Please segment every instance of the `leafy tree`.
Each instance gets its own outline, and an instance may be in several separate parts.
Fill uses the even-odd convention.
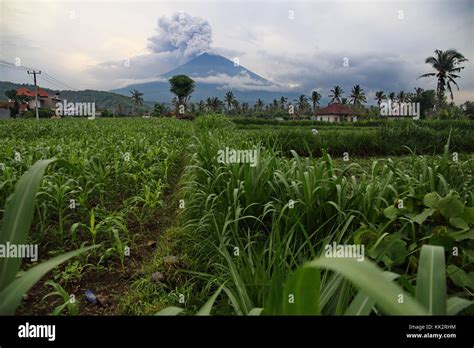
[[[438,102],[440,105],[444,103],[446,90],[448,90],[450,94],[451,100],[453,100],[452,84],[456,86],[459,91],[459,87],[454,79],[461,77],[458,75],[464,67],[458,65],[463,62],[468,61],[463,55],[454,49],[449,49],[445,51],[435,49],[435,55],[426,58],[425,63],[430,64],[436,72],[424,74],[418,78],[435,76],[437,79],[437,94]]]
[[[470,101],[466,101],[462,106],[464,110],[465,115],[471,118],[474,118],[474,102]]]
[[[417,96],[417,94],[412,95],[410,99],[411,102],[416,103],[420,103],[420,118],[424,119],[427,116],[432,112],[436,103],[436,92],[433,90],[427,90],[420,92]]]
[[[195,84],[194,80],[185,75],[176,75],[169,79],[170,86],[170,91],[177,96],[179,105],[186,105],[189,99],[191,94],[194,90]]]

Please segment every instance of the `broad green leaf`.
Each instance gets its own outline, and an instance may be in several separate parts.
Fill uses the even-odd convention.
[[[418,268],[416,290],[416,298],[428,311],[432,315],[446,315],[446,292],[445,261],[444,248],[440,246],[426,245],[422,245]]]
[[[396,284],[387,280],[381,269],[371,262],[366,260],[360,262],[353,259],[343,258],[319,258],[308,263],[305,267],[323,268],[327,268],[342,274],[354,284],[359,290],[364,292],[373,299],[374,299],[377,307],[386,314],[391,315],[427,315],[427,311],[415,300]]]
[[[455,217],[449,219],[449,223],[454,227],[460,229],[465,230],[469,229],[469,227],[466,221],[461,217]]]
[[[389,267],[404,262],[405,259],[408,253],[406,249],[406,242],[398,238],[394,238],[388,242],[388,244],[383,251],[378,257],[382,257],[383,262]]]
[[[464,210],[463,217],[464,221],[465,221],[470,224],[474,224],[474,208],[472,207],[465,207]]]
[[[448,299],[447,304],[447,314],[450,315],[455,315],[459,313],[461,311],[474,304],[474,302],[462,298],[456,297],[452,297]]]
[[[471,289],[472,290],[474,290],[474,272],[468,273],[454,265],[450,264],[447,268],[447,272],[448,276],[457,286],[462,287],[467,287]]]
[[[71,258],[91,249],[98,247],[96,246],[93,246],[85,248],[71,251],[55,257],[38,265],[33,267],[17,278],[5,287],[0,293],[0,315],[12,315],[21,302],[23,295],[28,292],[33,285],[47,273],[55,267]]]
[[[221,285],[216,291],[200,309],[196,314],[198,316],[205,316],[210,315],[212,308],[216,299],[222,290],[224,285]]]
[[[344,315],[351,315],[358,316],[369,315],[375,305],[375,301],[368,295],[362,291],[359,292],[347,309]],[[388,281],[392,281],[400,275],[390,272],[383,272],[384,275]]]
[[[423,199],[423,202],[427,207],[432,208],[436,207],[438,200],[439,202],[440,197],[437,192],[432,192],[427,194],[426,194]]]
[[[441,213],[444,217],[448,219],[460,216],[462,216],[464,212],[464,204],[456,197],[451,193],[450,193],[438,201],[437,205],[439,208]]]
[[[421,225],[425,222],[427,218],[433,214],[436,210],[431,208],[426,208],[428,209],[425,209],[419,214],[412,218],[412,222],[413,221]]]
[[[43,175],[48,165],[56,161],[56,159],[51,159],[47,160],[39,160],[24,174],[21,177],[15,186],[15,190],[6,206],[0,234],[0,244],[4,245],[8,242],[11,244],[19,245],[24,244],[27,239],[34,213],[35,201],[36,195]],[[21,258],[0,258],[0,290],[5,289],[15,277],[20,267],[21,262]]]
[[[283,299],[283,315],[320,315],[320,298],[320,271],[314,268],[299,267],[289,280],[285,288],[285,295]]]
[[[450,236],[456,240],[457,241],[461,241],[467,239],[474,239],[474,229],[471,228],[470,230],[466,231],[461,231],[450,233]]]
[[[171,307],[167,307],[155,314],[158,316],[175,316],[180,314],[185,310],[182,308],[177,307],[173,306],[169,306]]]
[[[391,220],[395,219],[396,218],[400,215],[400,210],[397,208],[393,206],[388,206],[390,207],[385,208],[383,212],[386,217]]]

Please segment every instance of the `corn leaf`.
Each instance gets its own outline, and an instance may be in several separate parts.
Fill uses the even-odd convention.
[[[428,245],[422,245],[418,269],[416,291],[416,298],[428,311],[432,315],[446,315],[446,305],[447,301],[446,294],[446,288],[445,261],[444,248],[440,246]]]

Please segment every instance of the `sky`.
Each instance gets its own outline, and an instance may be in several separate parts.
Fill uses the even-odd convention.
[[[474,0],[416,0],[394,1],[387,0],[345,1],[216,1],[94,1],[0,0],[0,59],[18,65],[37,68],[74,89],[95,89],[108,90],[139,82],[154,80],[164,73],[192,59],[201,52],[214,52],[232,60],[238,59],[239,64],[278,85],[280,90],[297,90],[307,94],[316,89],[325,97],[334,85],[341,85],[347,96],[353,84],[360,84],[371,100],[376,90],[399,93],[400,89],[411,93],[415,88],[436,89],[436,79],[417,79],[418,75],[432,71],[424,61],[436,49],[456,49],[469,59],[458,82],[460,90],[455,92],[455,103],[474,99]],[[31,77],[21,70],[0,66],[0,81],[31,82]],[[40,86],[63,89],[40,78]]]

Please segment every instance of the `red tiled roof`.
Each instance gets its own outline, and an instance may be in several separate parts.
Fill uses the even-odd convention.
[[[315,114],[324,115],[343,115],[354,114],[354,112],[351,108],[346,105],[339,103],[334,103],[322,109],[317,110]]]
[[[21,87],[17,89],[17,95],[24,95],[30,97],[35,97],[35,90],[31,91],[27,88],[25,87]],[[38,96],[41,97],[49,97],[48,93],[43,90],[44,89],[38,88]]]
[[[48,93],[43,90],[44,89],[38,88],[38,96],[43,97],[49,97]],[[33,93],[34,95],[34,92]]]
[[[29,97],[33,97],[34,95],[35,94],[30,91],[25,87],[21,87],[16,90],[17,91],[17,95],[24,95]]]

